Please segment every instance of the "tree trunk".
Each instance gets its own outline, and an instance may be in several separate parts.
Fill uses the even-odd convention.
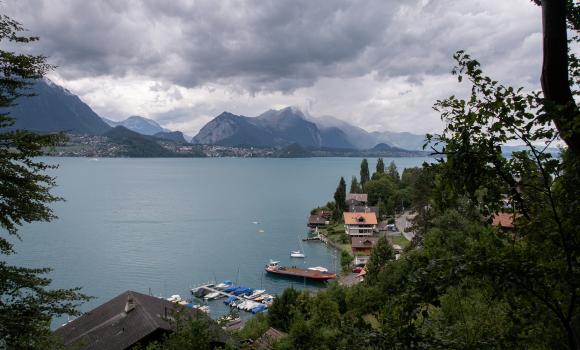
[[[567,5],[565,0],[542,0],[543,36],[543,60],[541,83],[546,101],[546,108],[559,131],[562,138],[575,154],[580,155],[580,113],[571,93],[568,74],[568,49],[566,19],[566,9]]]

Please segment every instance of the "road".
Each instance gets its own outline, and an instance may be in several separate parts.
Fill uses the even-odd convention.
[[[411,220],[414,216],[409,213],[411,212],[405,212],[404,214],[396,218],[395,223],[396,221],[396,226],[399,231],[407,240],[411,241],[415,235],[415,233],[413,232],[405,232],[405,229],[411,226],[411,222],[408,220]]]

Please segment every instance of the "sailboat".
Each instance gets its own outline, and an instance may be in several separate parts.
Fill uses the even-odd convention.
[[[302,252],[304,251],[302,245],[301,241],[299,238],[299,242],[301,249],[302,250],[292,251],[291,250],[290,256],[293,258],[305,258],[305,254]]]

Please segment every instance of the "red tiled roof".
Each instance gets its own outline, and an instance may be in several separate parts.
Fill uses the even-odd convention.
[[[361,213],[345,212],[343,215],[345,224],[350,225],[377,225],[377,218],[374,212],[365,213]]]
[[[497,226],[505,228],[514,228],[514,223],[513,225],[514,219],[515,219],[521,216],[521,214],[507,213],[495,213],[492,219],[492,224],[493,226]]]

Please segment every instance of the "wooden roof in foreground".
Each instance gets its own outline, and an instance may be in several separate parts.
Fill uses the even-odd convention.
[[[55,334],[63,338],[66,348],[89,350],[98,350],[102,349],[115,350],[127,349],[139,342],[152,336],[159,335],[173,330],[173,324],[169,321],[176,312],[187,312],[193,319],[208,319],[207,315],[200,311],[181,306],[166,300],[132,291],[127,291],[123,293],[56,330]],[[133,308],[127,311],[128,299],[132,299]]]

